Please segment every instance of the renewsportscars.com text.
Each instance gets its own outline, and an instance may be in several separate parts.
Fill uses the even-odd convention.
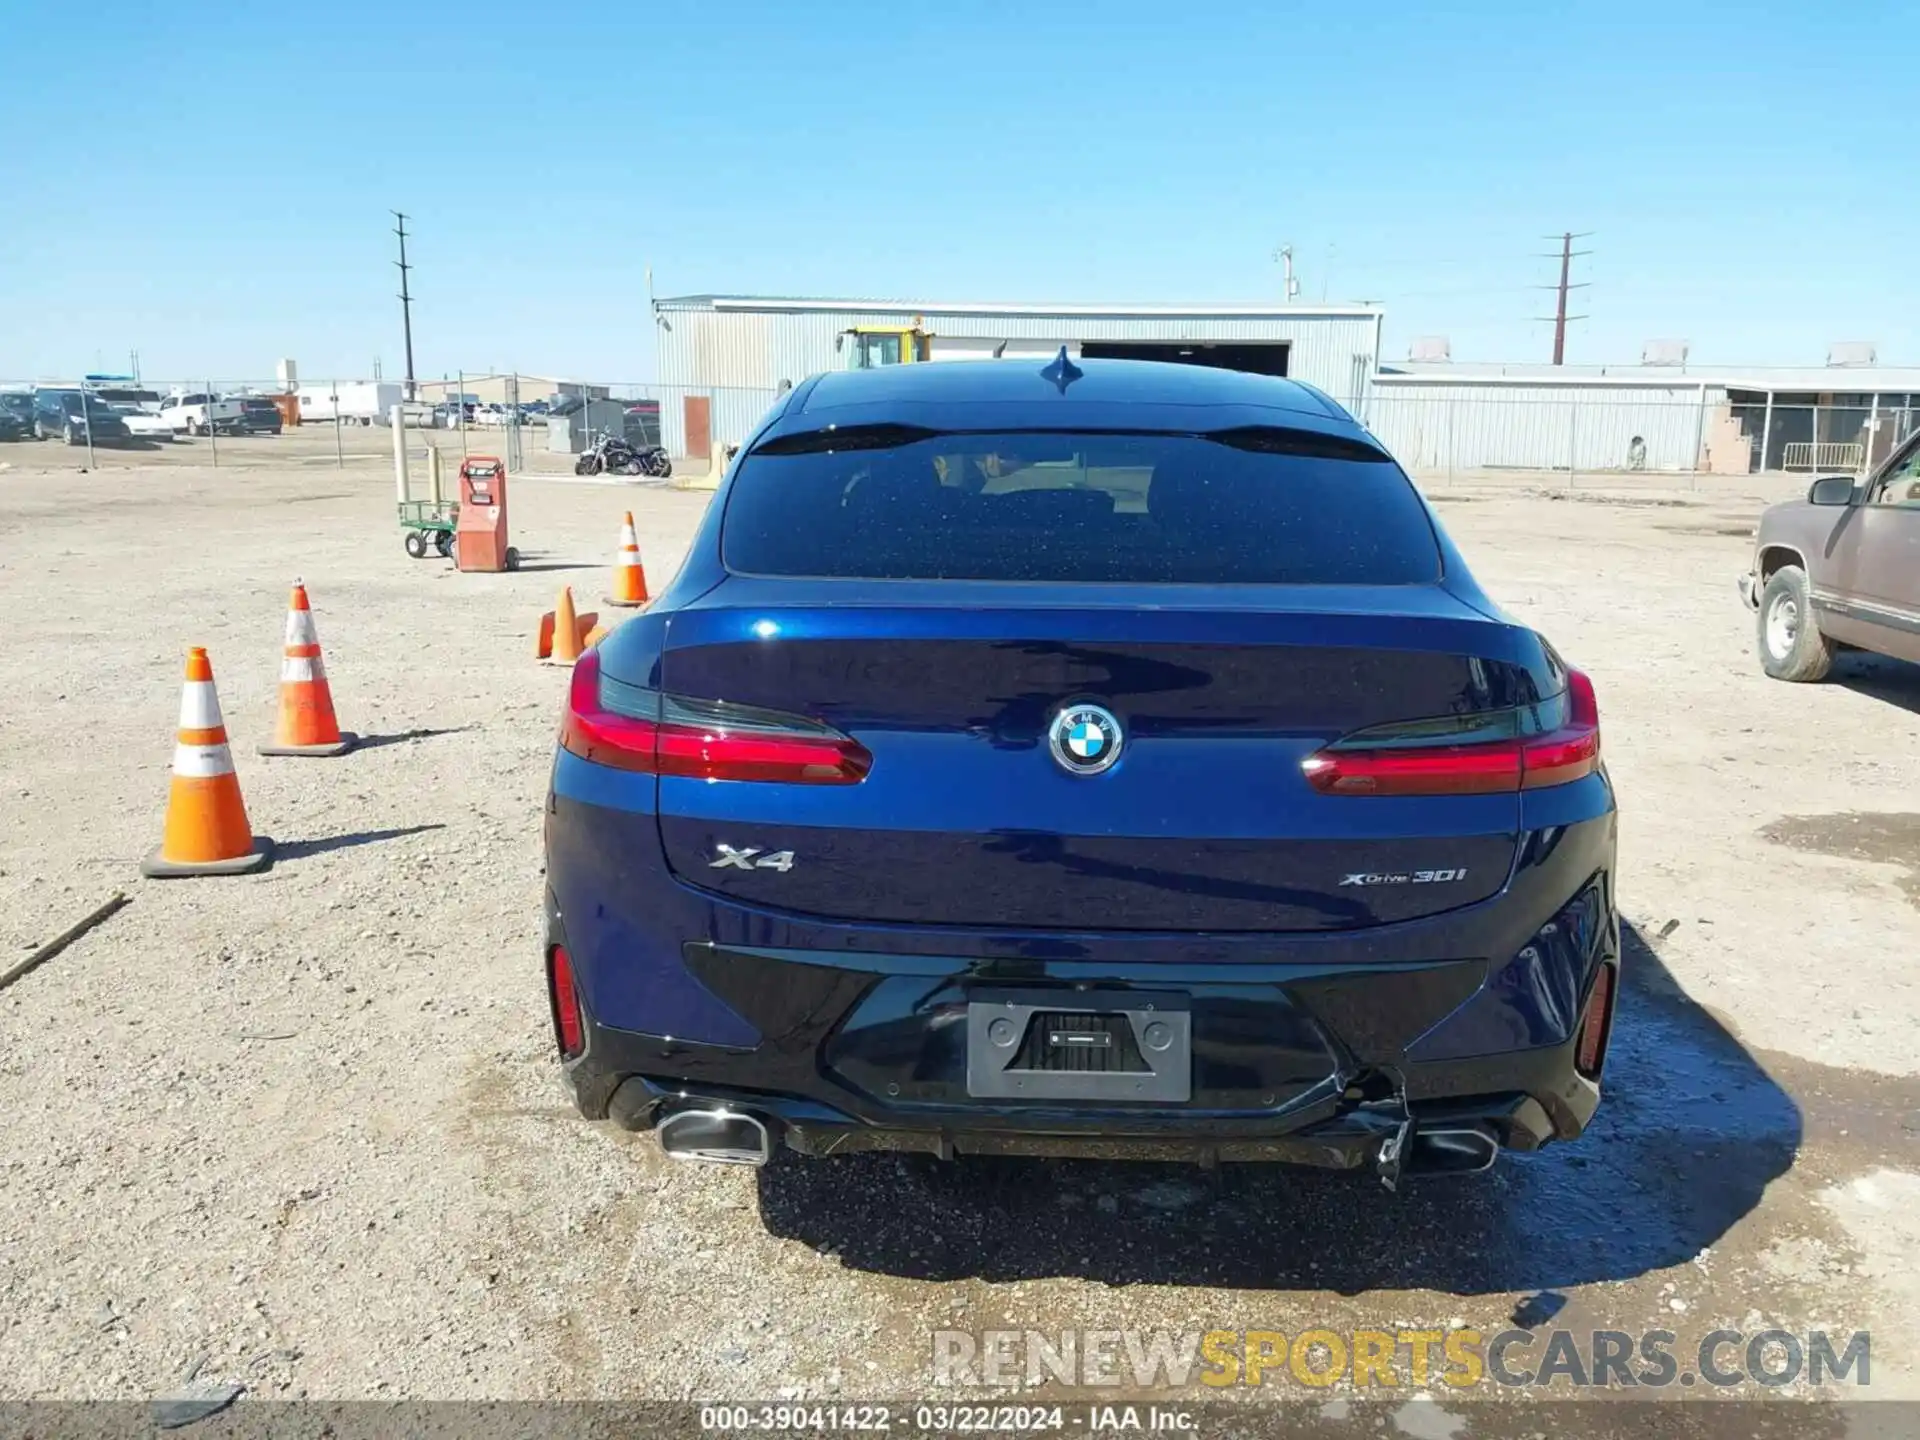
[[[1025,1388],[1050,1383],[1086,1388],[1129,1389],[1295,1385],[1321,1390],[1344,1382],[1356,1388],[1518,1386],[1545,1388],[1779,1387],[1794,1384],[1868,1386],[1871,1382],[1871,1334],[1862,1330],[1848,1333],[1714,1330],[1685,1341],[1673,1331],[1476,1330],[1475,1329],[1309,1330],[1290,1335],[1272,1330],[1147,1331],[1129,1330],[933,1332],[931,1370],[935,1385]]]

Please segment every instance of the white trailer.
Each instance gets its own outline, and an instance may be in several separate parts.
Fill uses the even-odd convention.
[[[343,422],[364,425],[387,424],[393,407],[403,402],[402,385],[382,382],[340,382],[301,385],[297,392],[302,423],[332,422],[337,418]]]

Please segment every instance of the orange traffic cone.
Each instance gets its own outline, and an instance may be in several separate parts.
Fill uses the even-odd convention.
[[[273,841],[252,835],[236,777],[207,652],[197,647],[188,651],[168,807],[161,846],[139,868],[149,878],[242,874],[265,869],[271,862]]]
[[[536,646],[537,657],[552,664],[570,666],[575,663],[585,647],[585,638],[598,624],[598,612],[576,615],[570,587],[562,587],[554,609],[541,617]]]
[[[613,593],[606,597],[606,604],[622,607],[637,607],[646,605],[649,601],[645,575],[637,543],[637,536],[631,512],[626,512],[622,527],[614,577]]]
[[[257,747],[264,756],[337,756],[352,748],[359,737],[339,729],[308,597],[302,581],[296,578],[291,594],[285,634],[278,717],[272,743]]]

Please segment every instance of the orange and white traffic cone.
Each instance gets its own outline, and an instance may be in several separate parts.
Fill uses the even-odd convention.
[[[243,874],[261,870],[271,864],[273,841],[252,835],[236,776],[207,652],[197,647],[188,651],[167,813],[161,846],[141,864],[141,873],[150,878]]]
[[[614,577],[613,593],[606,597],[606,603],[614,606],[631,608],[647,605],[649,598],[645,575],[637,542],[637,535],[631,511],[624,516]]]
[[[257,747],[263,756],[303,756],[328,757],[343,754],[357,743],[357,735],[340,731],[308,598],[303,583],[296,578],[291,594],[285,634],[278,715],[273,742]]]
[[[536,644],[536,656],[552,665],[573,666],[585,648],[586,636],[594,630],[598,622],[598,612],[589,612],[583,615],[576,614],[570,587],[562,587],[554,610],[542,614]]]

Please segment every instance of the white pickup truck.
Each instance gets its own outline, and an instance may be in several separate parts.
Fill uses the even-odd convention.
[[[238,433],[243,427],[245,408],[242,398],[225,399],[207,392],[175,392],[167,397],[161,406],[160,415],[174,432],[193,435]]]

